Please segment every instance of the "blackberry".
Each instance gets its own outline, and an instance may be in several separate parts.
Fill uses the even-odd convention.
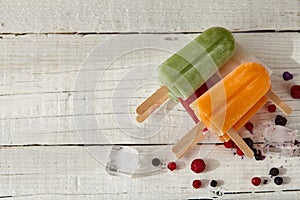
[[[279,173],[279,169],[277,168],[271,168],[269,172],[269,175],[273,176],[277,176]]]
[[[217,182],[216,180],[212,180],[210,183],[211,188],[212,187],[216,187],[218,183]]]
[[[253,148],[253,144],[254,144],[252,139],[250,138],[243,138],[243,139],[247,145],[251,148]]]
[[[293,78],[293,74],[289,73],[290,72],[285,71],[282,76],[285,81],[292,80]]]
[[[277,177],[274,179],[274,183],[277,185],[282,185],[283,181],[283,178],[281,177]]]
[[[285,126],[287,122],[287,120],[284,116],[278,115],[277,115],[275,119],[275,125],[278,125]]]

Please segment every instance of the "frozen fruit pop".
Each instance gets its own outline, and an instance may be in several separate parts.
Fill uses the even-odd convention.
[[[198,98],[208,90],[237,67],[243,63],[246,62],[258,62],[257,58],[256,58],[242,47],[242,46],[237,43],[236,44],[236,49],[232,57],[221,67],[217,73],[216,73],[210,78],[198,89],[197,89],[195,93],[185,100],[181,98],[178,98],[180,102],[188,113],[191,116],[195,123],[199,123],[199,120],[192,109],[190,108],[190,104]]]
[[[138,114],[137,121],[140,122],[144,121],[154,109],[164,102],[169,97],[175,100],[179,97],[186,99],[191,95],[204,83],[227,61],[228,61],[233,54],[235,49],[235,40],[231,33],[226,29],[219,27],[214,27],[208,29],[201,34],[188,44],[161,64],[158,69],[159,75],[159,81],[163,86],[139,106],[136,110],[137,114]]]
[[[253,157],[253,152],[236,132],[233,127],[239,128],[239,120],[246,120],[254,114],[256,109],[259,109],[266,100],[264,96],[268,97],[272,100],[278,101],[282,108],[285,108],[286,113],[291,113],[291,109],[285,104],[271,91],[270,84],[270,77],[268,71],[261,65],[257,63],[244,63],[238,67],[221,81],[214,86],[190,105],[199,119],[201,127],[205,126],[214,131],[219,133],[222,136],[227,134],[237,145],[244,153],[248,157]],[[174,145],[173,151],[177,152],[177,156],[180,157],[196,143],[192,142],[186,146],[184,146],[184,151],[179,151],[182,141],[187,141],[187,137],[183,137],[178,143]],[[196,138],[200,138],[201,132],[194,134],[195,132],[191,134],[191,139]]]
[[[270,89],[270,76],[264,67],[256,63],[244,63],[237,68],[220,82],[217,84],[191,104],[190,106],[201,121],[209,128],[212,124],[218,128],[215,132],[220,130],[220,134],[226,133],[229,129],[259,101]]]

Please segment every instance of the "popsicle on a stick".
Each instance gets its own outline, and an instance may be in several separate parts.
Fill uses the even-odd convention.
[[[144,121],[152,112],[170,97],[175,100],[179,97],[186,99],[191,95],[204,83],[227,61],[228,61],[233,54],[235,49],[235,40],[231,33],[227,30],[221,27],[212,27],[205,31],[184,47],[161,64],[158,69],[159,75],[159,81],[163,86],[136,108],[137,115],[137,121],[140,122]]]
[[[236,68],[243,63],[248,62],[258,62],[258,59],[255,57],[241,46],[237,41],[236,44],[236,49],[233,55],[221,68],[198,89],[188,98],[186,99],[178,98],[180,102],[185,109],[192,118],[196,124],[197,123],[199,122],[199,118],[195,115],[194,111],[190,108],[190,104],[193,102],[203,94],[209,89],[212,87]]]
[[[201,96],[190,105],[199,119],[201,124],[203,123],[204,125],[213,131],[217,132],[222,136],[231,138],[244,153],[248,157],[253,157],[253,152],[237,133],[235,129],[239,129],[244,122],[244,121],[249,120],[262,105],[267,101],[267,97],[271,97],[271,99],[277,99],[288,115],[292,110],[272,92],[270,85],[270,77],[268,71],[261,65],[257,63],[249,63],[251,62],[242,64],[238,67],[222,80]],[[194,145],[198,142],[190,142],[187,144],[188,148],[183,144],[187,139],[187,137],[194,138],[200,138],[194,134],[188,134],[181,139],[178,143],[174,145],[173,151],[179,157],[183,156],[187,151],[184,151],[190,149]],[[196,134],[202,134],[200,131]]]

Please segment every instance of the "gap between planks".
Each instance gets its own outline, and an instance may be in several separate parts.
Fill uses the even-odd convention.
[[[183,31],[185,32],[179,31],[173,31],[171,32],[25,32],[21,33],[15,32],[0,32],[0,36],[3,35],[17,36],[34,35],[77,35],[81,36],[92,35],[112,35],[119,34],[123,35],[142,34],[163,34],[161,35],[168,34],[199,34],[203,32],[204,31]],[[230,32],[234,33],[300,33],[300,29],[293,30],[287,29],[278,30],[274,29],[266,29],[264,30],[249,30],[233,31]]]

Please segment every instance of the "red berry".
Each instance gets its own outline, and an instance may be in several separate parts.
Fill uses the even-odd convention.
[[[276,106],[274,104],[270,104],[268,107],[268,111],[272,113],[276,111]]]
[[[197,189],[201,187],[202,183],[200,180],[194,180],[192,184],[195,189]]]
[[[300,99],[300,85],[293,85],[291,88],[290,92],[292,97],[296,99]]]
[[[250,131],[251,132],[253,130],[254,126],[251,122],[247,122],[245,125],[246,130]]]
[[[204,132],[209,131],[207,130],[209,129],[205,128],[201,131]]]
[[[227,148],[234,148],[235,147],[235,143],[231,140],[230,140],[226,142],[224,142],[224,146]]]
[[[169,162],[167,166],[169,170],[173,171],[174,170],[178,167],[177,166],[175,162]]]
[[[245,154],[239,149],[241,148],[237,148],[236,150],[236,154],[240,156],[243,156]]]
[[[254,186],[258,186],[261,182],[261,179],[258,177],[253,177],[252,180],[253,181],[251,181]]]
[[[204,172],[204,170],[206,166],[205,162],[201,159],[196,159],[192,161],[191,166],[191,170],[195,172],[196,173],[201,173],[203,170]]]

